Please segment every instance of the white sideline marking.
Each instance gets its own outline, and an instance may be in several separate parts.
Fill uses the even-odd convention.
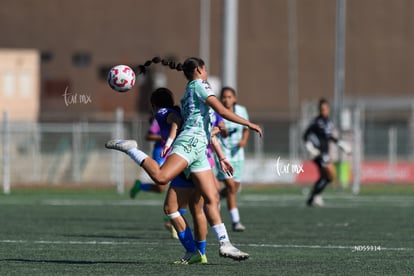
[[[82,245],[158,245],[158,242],[132,242],[126,241],[122,242],[116,241],[58,241],[60,240],[55,241],[39,240],[35,241],[23,240],[0,240],[0,243],[18,243],[23,244],[28,243],[37,244],[59,244]],[[329,245],[306,245],[284,244],[251,244],[237,244],[241,246],[254,247],[285,248],[311,249],[342,249],[354,250],[355,246]],[[413,248],[396,248],[382,247],[382,245],[378,251],[410,251],[414,250]],[[176,243],[169,243],[172,245],[176,245]]]
[[[328,245],[324,246],[320,245],[295,245],[289,244],[285,245],[271,244],[246,244],[248,245],[239,244],[243,246],[258,247],[262,247],[283,248],[292,248],[313,249],[347,249],[352,250],[356,247],[354,246],[350,246],[332,245]],[[413,248],[393,248],[383,247],[381,246],[377,251],[387,250],[388,251],[409,251],[414,250]]]

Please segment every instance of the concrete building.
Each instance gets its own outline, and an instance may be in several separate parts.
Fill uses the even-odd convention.
[[[8,112],[9,119],[20,121],[29,121],[33,122],[38,121],[40,101],[40,59],[39,52],[36,50],[24,49],[26,50],[6,49],[0,49],[0,111],[4,112]]]
[[[148,114],[148,94],[151,89],[151,82],[139,92],[137,88],[127,93],[118,94],[110,90],[106,83],[106,72],[114,63],[136,65],[156,55],[173,58],[182,62],[186,57],[199,55],[200,1],[188,0],[167,1],[163,0],[74,1],[52,0],[34,1],[30,0],[0,1],[0,48],[33,48],[41,52],[41,110],[40,119],[45,120],[100,120],[112,117],[116,107],[121,106],[125,108],[127,117],[137,113]],[[296,113],[302,101],[322,97],[333,98],[335,38],[335,0],[296,0],[296,11],[289,13],[289,0],[239,0],[239,17],[238,82],[239,102],[247,106],[253,119],[287,121],[292,108]],[[346,45],[346,72],[345,97],[375,97],[379,96],[410,97],[414,90],[414,79],[410,76],[414,69],[414,35],[412,29],[414,22],[414,2],[410,0],[347,0]],[[223,11],[222,0],[211,0],[211,12],[210,75],[221,76],[221,31]],[[289,17],[296,13],[296,28],[293,33],[296,39],[297,79],[298,98],[292,103],[289,99]],[[177,101],[182,95],[186,79],[180,74],[156,65],[152,72],[165,76],[166,84],[176,93]],[[88,103],[78,101],[68,105],[64,92],[89,98]]]

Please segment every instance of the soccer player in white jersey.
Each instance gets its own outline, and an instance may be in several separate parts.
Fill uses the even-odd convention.
[[[153,63],[161,63],[179,71],[183,72],[188,81],[184,96],[181,101],[181,113],[183,120],[182,130],[172,145],[172,151],[161,168],[157,162],[142,151],[138,149],[136,141],[130,140],[111,140],[106,143],[106,147],[127,153],[134,161],[142,167],[157,184],[166,185],[184,170],[188,173],[204,200],[205,212],[209,223],[219,243],[219,255],[237,260],[246,260],[250,255],[233,246],[219,212],[219,197],[214,182],[214,176],[206,154],[207,146],[210,140],[211,132],[210,116],[213,109],[224,118],[248,127],[262,135],[262,130],[259,126],[240,117],[225,108],[215,95],[207,81],[208,74],[203,60],[196,57],[187,58],[183,64],[179,63],[167,62],[156,57],[139,66],[141,72],[146,70],[145,68]],[[223,158],[219,161],[223,163],[221,167],[226,169],[228,162]]]

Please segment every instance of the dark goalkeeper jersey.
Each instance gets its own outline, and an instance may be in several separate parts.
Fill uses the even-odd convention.
[[[313,119],[308,127],[304,133],[303,138],[304,141],[311,141],[314,146],[320,150],[321,154],[328,154],[329,148],[329,141],[338,142],[337,138],[333,137],[334,124],[332,122],[329,118],[325,118],[321,116],[317,116],[317,117]]]

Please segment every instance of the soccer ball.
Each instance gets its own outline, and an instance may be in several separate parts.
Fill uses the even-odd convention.
[[[114,90],[118,92],[126,92],[130,90],[134,86],[135,82],[135,74],[134,72],[129,66],[125,65],[119,65],[112,67],[108,74],[108,78],[107,78],[109,86]]]

